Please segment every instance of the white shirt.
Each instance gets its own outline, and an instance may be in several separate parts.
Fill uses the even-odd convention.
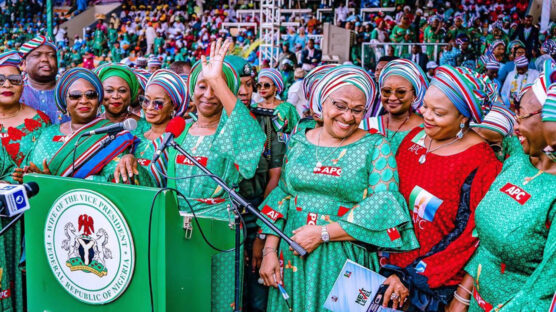
[[[298,80],[291,85],[288,91],[288,95],[287,102],[295,106],[298,113],[300,117],[303,117],[303,112],[309,109],[307,100],[303,92],[302,86],[303,80]]]

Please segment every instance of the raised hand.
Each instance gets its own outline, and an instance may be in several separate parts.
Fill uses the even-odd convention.
[[[230,40],[226,40],[223,44],[222,42],[222,38],[219,38],[215,43],[214,40],[211,44],[210,53],[210,58],[208,61],[205,56],[201,56],[202,68],[202,73],[204,78],[210,83],[215,81],[223,77],[223,64],[224,58],[228,52],[232,43]]]

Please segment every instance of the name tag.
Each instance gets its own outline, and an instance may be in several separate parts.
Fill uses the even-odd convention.
[[[318,168],[319,167],[314,168],[313,173],[316,174],[320,174],[333,176],[340,177],[342,172],[342,168],[338,167],[325,166]]]
[[[519,187],[512,184],[508,183],[500,189],[500,191],[506,194],[522,205],[524,205],[530,198],[532,196]]]
[[[183,155],[178,155],[176,159],[176,163],[184,165],[194,166],[194,164],[188,159]],[[208,160],[208,158],[207,157],[199,156],[194,156],[195,159],[202,165],[206,167]]]

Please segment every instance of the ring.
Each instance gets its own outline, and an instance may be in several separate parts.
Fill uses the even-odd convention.
[[[391,300],[395,300],[399,298],[399,295],[396,293],[392,293],[391,297],[390,298]]]

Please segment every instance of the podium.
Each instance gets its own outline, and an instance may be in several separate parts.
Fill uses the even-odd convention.
[[[29,311],[101,311],[105,312],[140,311],[152,311],[149,281],[149,271],[152,281],[153,311],[211,311],[211,260],[218,252],[210,248],[204,241],[194,220],[180,216],[175,195],[169,191],[163,191],[157,197],[153,208],[151,234],[150,271],[148,262],[149,224],[151,204],[159,189],[118,184],[93,182],[86,180],[34,174],[25,176],[25,182],[33,181],[39,183],[40,191],[36,196],[30,199],[31,209],[25,213],[25,229],[27,298]],[[198,218],[199,222],[207,239],[221,249],[234,248],[234,232],[226,221],[203,218]]]

